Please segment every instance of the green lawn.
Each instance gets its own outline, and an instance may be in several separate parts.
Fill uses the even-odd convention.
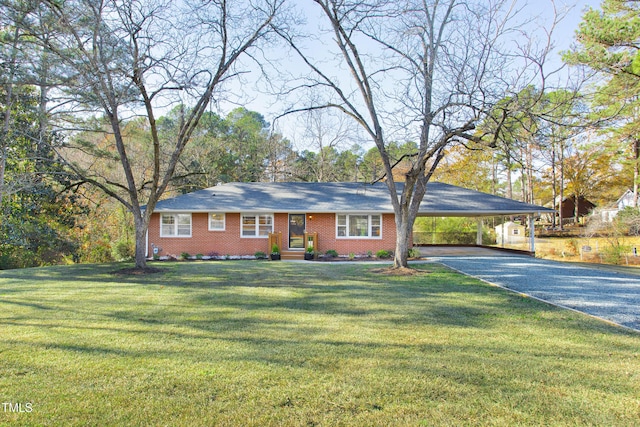
[[[583,425],[630,426],[640,424],[640,335],[495,288],[434,265],[418,265],[429,273],[412,276],[390,276],[375,271],[380,265],[229,261],[158,264],[165,272],[142,277],[112,274],[123,265],[70,266],[0,272],[0,401],[32,409],[18,414],[0,407],[0,425],[191,426],[234,425],[262,426],[519,425]]]

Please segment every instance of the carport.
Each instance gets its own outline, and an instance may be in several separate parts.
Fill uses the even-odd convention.
[[[431,182],[428,186],[427,192],[421,204],[419,212],[419,217],[456,217],[477,218],[478,227],[475,246],[479,247],[483,246],[482,238],[483,232],[481,219],[485,217],[523,217],[527,219],[530,232],[529,241],[529,252],[535,254],[535,218],[545,213],[553,213],[555,210],[536,205],[526,203],[443,183]]]
[[[417,247],[421,255],[421,256],[429,258],[446,257],[511,257],[523,254],[519,251],[483,246],[443,245],[422,245]]]

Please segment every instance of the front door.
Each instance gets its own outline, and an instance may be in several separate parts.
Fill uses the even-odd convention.
[[[305,221],[306,214],[289,214],[289,249],[305,249],[304,243]]]

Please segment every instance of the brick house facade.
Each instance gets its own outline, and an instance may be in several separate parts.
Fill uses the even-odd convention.
[[[209,212],[195,212],[186,215],[191,215],[191,233],[183,236],[174,236],[166,237],[161,235],[161,213],[153,213],[150,223],[148,234],[149,253],[152,254],[154,248],[158,248],[157,255],[169,255],[177,257],[182,253],[210,255],[252,255],[259,251],[266,253],[270,251],[267,236],[259,236],[243,237],[241,227],[242,213],[224,213],[224,230],[209,229]],[[394,250],[396,237],[394,214],[381,214],[381,237],[338,237],[336,213],[311,213],[305,214],[306,232],[318,232],[318,250],[323,253],[329,250],[334,250],[341,254],[366,254],[369,250],[375,254],[378,250]],[[289,248],[289,213],[273,213],[273,232],[282,232],[283,240],[283,250],[304,250],[304,248]]]
[[[317,250],[323,253],[331,249],[342,255],[375,253],[380,250],[391,250],[395,249],[396,233],[394,210],[386,183],[314,183],[291,182],[287,183],[228,183],[159,201],[150,220],[147,237],[147,255],[179,256],[183,253],[209,255],[253,255],[257,252],[270,253],[269,234],[281,233],[282,241],[281,251],[293,250],[301,253],[305,251],[304,233],[317,233]],[[419,215],[440,217],[447,216],[470,217],[508,215],[529,215],[532,227],[534,215],[553,210],[443,183],[428,183],[426,195],[420,206]],[[403,184],[396,184],[400,193]]]

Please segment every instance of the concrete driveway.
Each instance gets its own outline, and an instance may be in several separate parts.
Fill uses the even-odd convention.
[[[640,276],[611,269],[544,260],[526,256],[441,256],[430,257],[430,260],[439,262],[461,272],[502,287],[517,291],[562,307],[573,309],[617,324],[640,332]]]

